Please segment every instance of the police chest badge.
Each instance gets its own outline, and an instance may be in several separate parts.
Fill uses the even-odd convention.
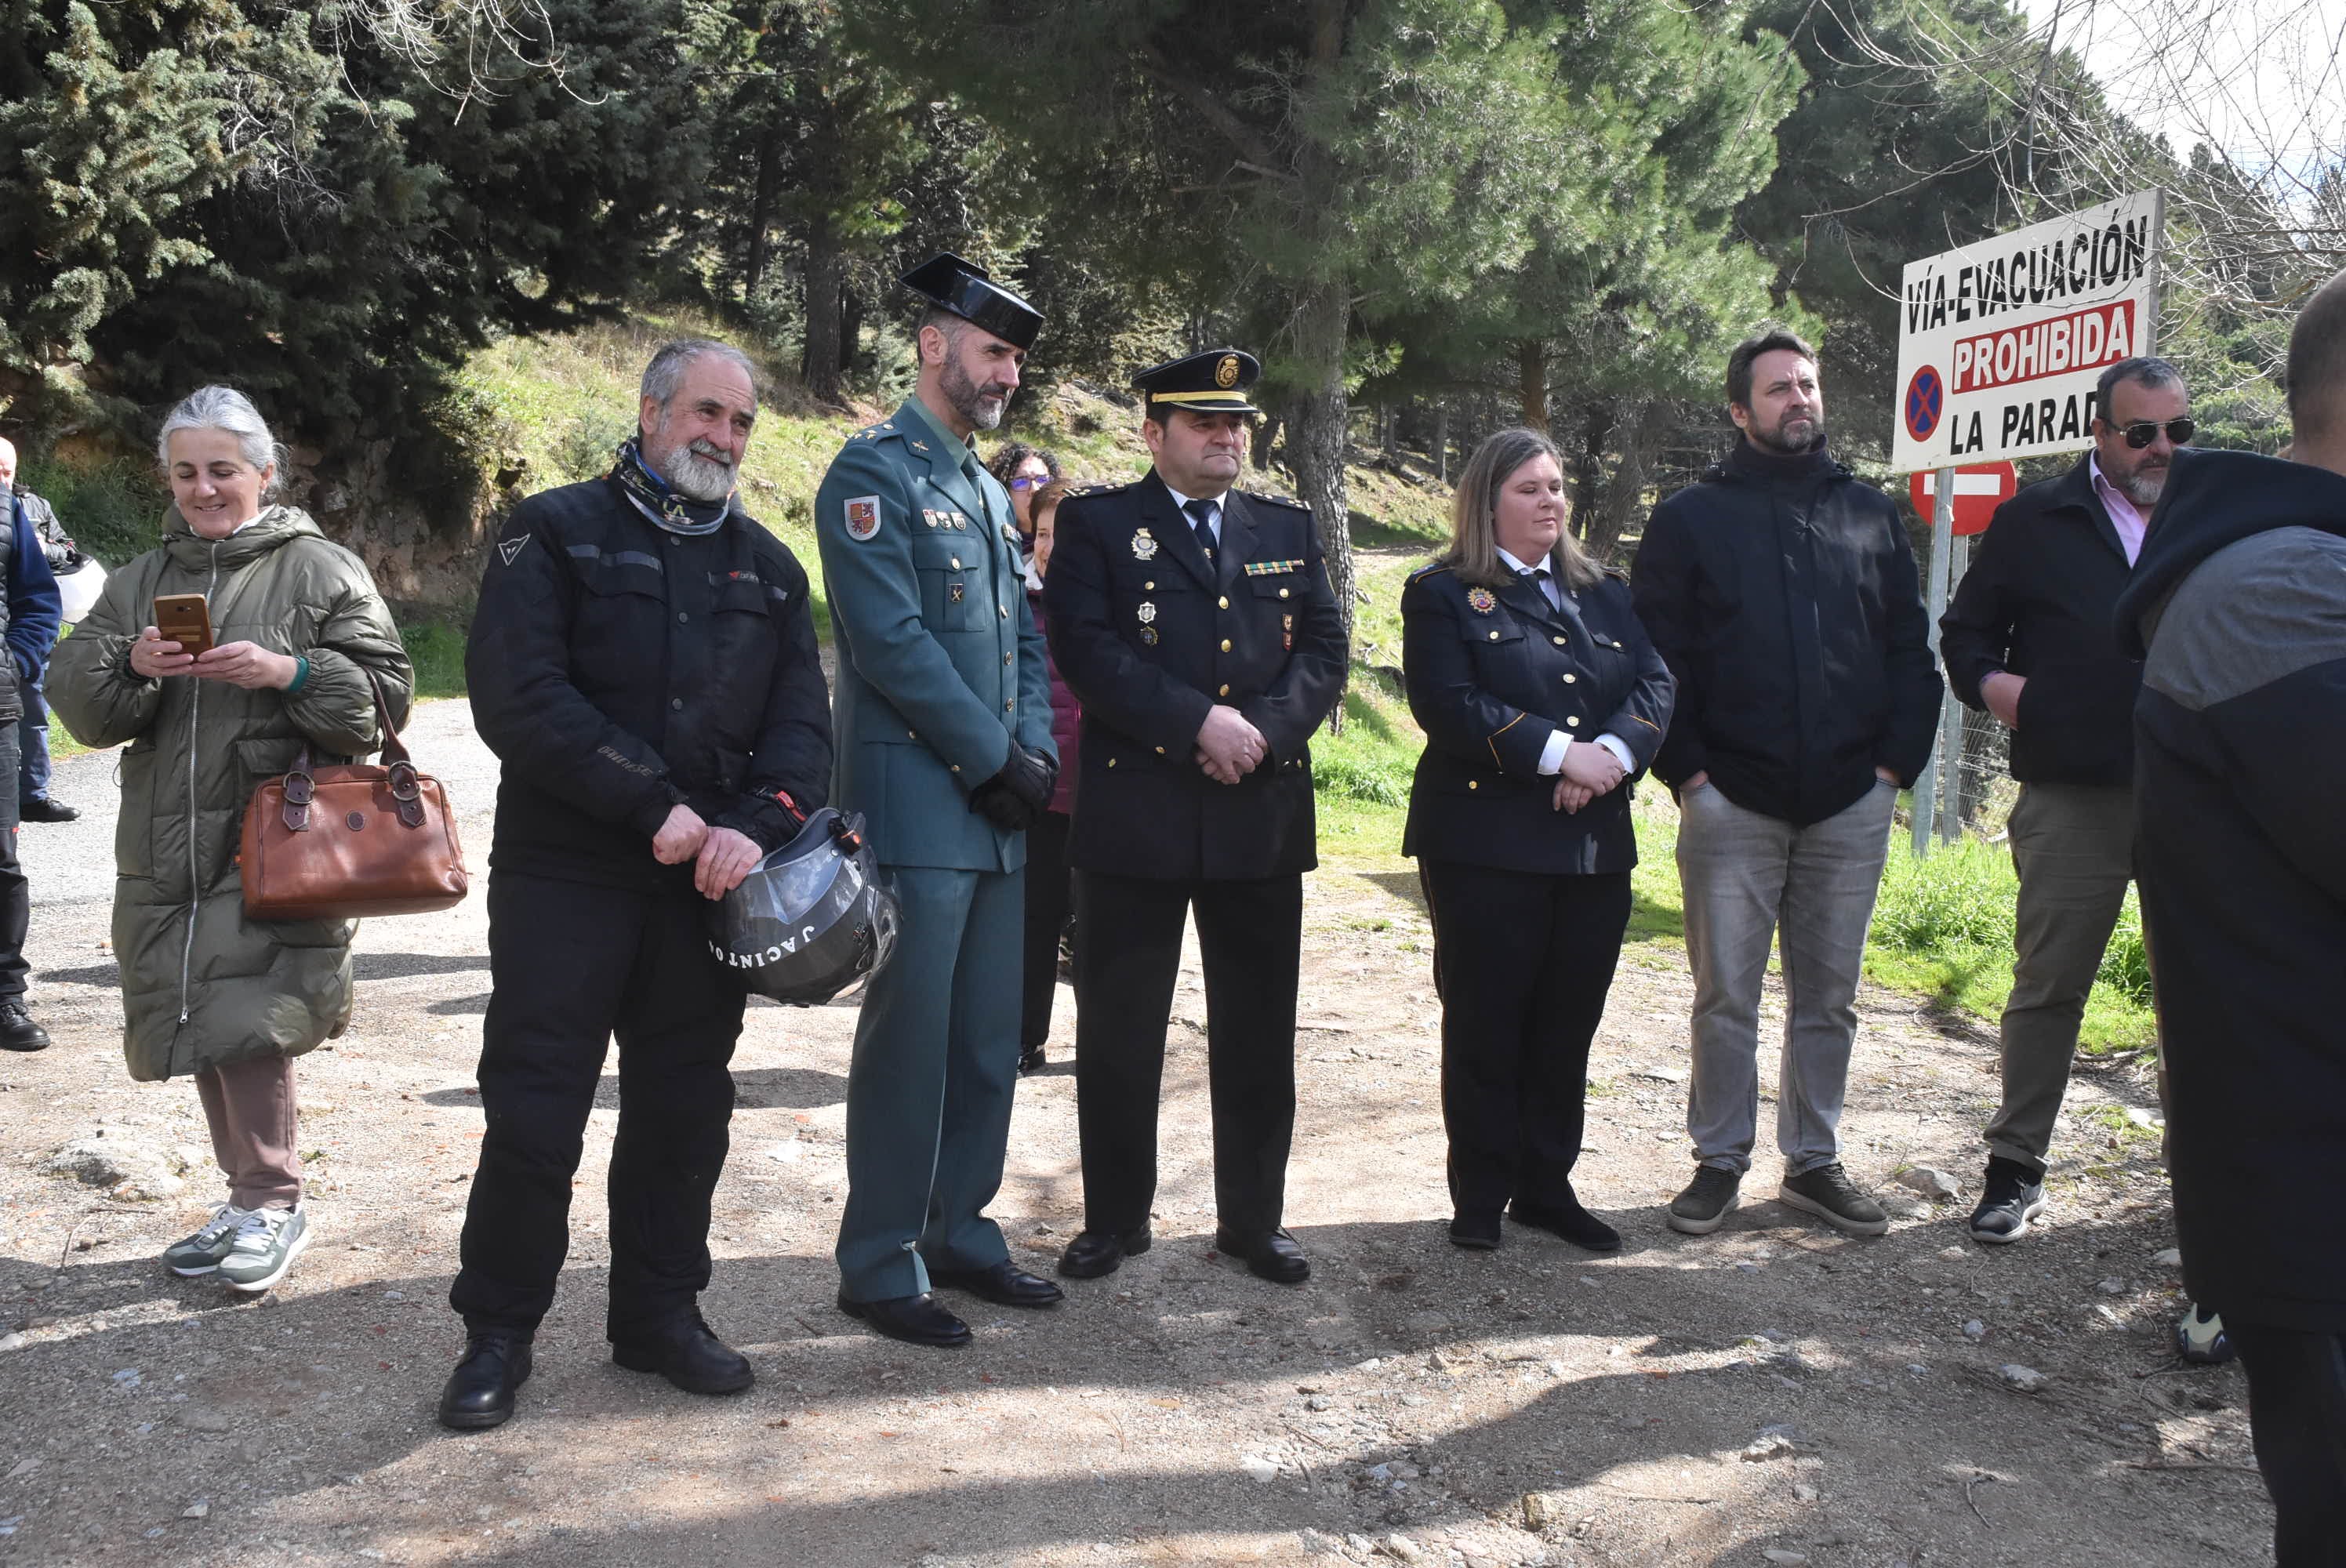
[[[1136,558],[1145,562],[1153,560],[1158,550],[1158,544],[1154,538],[1150,529],[1145,526],[1137,530],[1130,542],[1131,552]]]
[[[844,513],[846,530],[852,537],[859,541],[866,541],[876,535],[881,526],[881,513],[878,496],[872,495],[850,499],[845,503]]]
[[[1467,596],[1470,606],[1479,613],[1487,615],[1494,612],[1496,602],[1491,592],[1485,588],[1478,586],[1470,589]]]

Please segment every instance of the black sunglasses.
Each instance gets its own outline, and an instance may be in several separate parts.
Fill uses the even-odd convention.
[[[2148,421],[2134,422],[2120,428],[2129,447],[2139,449],[2149,446],[2162,429],[2171,443],[2178,446],[2189,443],[2196,433],[2196,423],[2188,418],[2180,418],[2161,423]]]

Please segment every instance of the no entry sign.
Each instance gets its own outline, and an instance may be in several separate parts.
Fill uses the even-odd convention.
[[[1996,507],[2017,492],[2017,474],[2011,463],[1994,463],[1955,469],[1953,488],[1953,532],[1957,537],[1984,532]],[[1910,495],[1918,513],[1927,520],[1933,514],[1937,472],[1924,469],[1910,476]]]
[[[2153,189],[1906,265],[1900,300],[1900,352],[1892,466],[1909,471],[2083,450],[2091,444],[2094,382],[2109,364],[2151,351],[2157,306],[2157,262],[2164,197]]]

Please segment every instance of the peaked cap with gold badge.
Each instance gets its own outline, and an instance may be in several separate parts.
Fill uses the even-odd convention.
[[[986,270],[955,255],[943,252],[903,275],[902,285],[939,308],[960,317],[1022,350],[1030,350],[1043,324],[1044,317],[1024,299],[991,281]]]
[[[1201,413],[1229,412],[1256,416],[1260,412],[1247,400],[1246,392],[1260,376],[1260,367],[1254,356],[1234,349],[1219,347],[1137,372],[1133,382],[1150,405],[1162,404]]]

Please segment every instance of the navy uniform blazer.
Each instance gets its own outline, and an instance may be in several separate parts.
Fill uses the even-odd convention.
[[[1160,880],[1236,880],[1296,874],[1316,866],[1316,832],[1308,739],[1340,698],[1349,650],[1310,511],[1294,503],[1232,491],[1223,497],[1218,559],[1209,565],[1187,518],[1153,472],[1137,483],[1074,495],[1062,504],[1044,595],[1053,662],[1084,709],[1069,864],[1077,869]],[[1194,759],[1194,743],[1210,707],[1233,706],[1265,737],[1270,755],[1235,786],[1212,781]]]
[[[1553,808],[1556,778],[1536,771],[1552,731],[1577,743],[1610,733],[1626,745],[1640,774],[1652,760],[1670,721],[1676,682],[1632,610],[1627,585],[1612,573],[1554,609],[1534,581],[1520,578],[1499,589],[1470,588],[1449,566],[1434,565],[1412,575],[1403,590],[1404,677],[1412,713],[1429,738],[1416,769],[1403,845],[1404,855],[1545,873],[1625,872],[1637,863],[1628,780],[1571,814]]]

